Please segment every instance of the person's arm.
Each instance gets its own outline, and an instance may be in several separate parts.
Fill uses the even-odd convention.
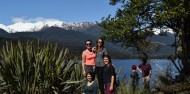
[[[112,76],[111,75],[111,80],[110,91],[112,91],[114,87],[115,75],[115,71],[113,66],[112,66],[110,71]]]
[[[139,68],[140,66],[140,64],[137,68],[137,69],[141,74],[142,72],[143,71]]]
[[[97,81],[94,81],[95,85],[95,87],[93,89],[93,93],[91,94],[97,94],[98,90],[98,86]]]
[[[107,51],[104,47],[104,55],[108,55]]]
[[[115,77],[113,76],[111,76],[111,80],[110,91],[112,91],[113,90]]]
[[[82,68],[83,74],[85,77],[86,72],[85,71],[85,53],[83,51],[82,56]]]
[[[96,47],[92,47],[92,52],[95,53],[96,53]]]

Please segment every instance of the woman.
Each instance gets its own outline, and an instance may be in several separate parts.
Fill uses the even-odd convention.
[[[116,75],[114,67],[112,64],[112,63],[111,59],[109,55],[105,55],[103,58],[103,60],[105,64],[103,71],[103,77],[104,81],[103,79],[105,89],[105,93],[108,94],[115,94],[115,90],[116,86],[115,87],[116,83]]]
[[[107,51],[104,47],[104,41],[102,39],[98,39],[96,42],[95,52],[96,54],[96,64],[95,62],[96,69],[95,70],[97,75],[99,87],[101,94],[104,94],[104,90],[103,77],[103,70],[105,63],[104,65],[103,59],[104,55],[108,55]]]
[[[95,80],[95,76],[92,72],[88,72],[90,73],[87,73],[87,77],[86,75],[87,81],[84,86],[84,94],[97,94],[98,89],[98,85],[96,81],[93,80]]]
[[[92,52],[92,46],[91,48],[92,43],[91,40],[87,40],[85,43],[86,47],[86,50],[83,51],[82,56],[82,65],[83,75],[86,76],[86,73],[89,72],[93,72],[93,66],[95,66],[95,57],[96,57],[95,53]]]

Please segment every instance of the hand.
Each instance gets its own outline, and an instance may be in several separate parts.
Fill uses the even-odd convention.
[[[94,46],[92,49],[92,53],[93,51],[95,54],[95,50],[96,50]]]
[[[113,91],[113,86],[111,85],[109,89],[111,90],[109,91]]]

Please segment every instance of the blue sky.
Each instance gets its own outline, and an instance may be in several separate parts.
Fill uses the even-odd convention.
[[[102,16],[103,17],[107,17],[109,14],[114,15],[116,10],[119,6],[113,6],[109,5],[109,0],[2,0],[0,4],[0,24],[8,25],[21,21],[26,21],[24,20],[31,21],[36,21],[42,19],[55,19],[60,20],[66,22],[90,22],[101,21]]]

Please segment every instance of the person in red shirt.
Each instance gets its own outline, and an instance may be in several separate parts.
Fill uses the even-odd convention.
[[[152,71],[151,65],[147,63],[147,57],[143,57],[142,59],[142,63],[136,68],[141,72],[139,73],[143,73],[142,74],[143,85],[144,89],[150,89],[149,82],[150,82],[150,78]]]

